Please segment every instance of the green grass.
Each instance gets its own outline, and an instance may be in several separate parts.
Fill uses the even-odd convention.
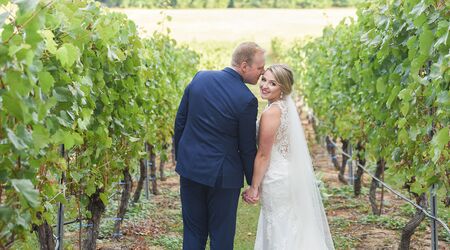
[[[351,236],[339,234],[340,235],[336,235],[333,237],[333,241],[335,248],[336,249],[354,249],[357,245],[357,240]]]
[[[149,242],[153,245],[160,246],[168,250],[177,250],[182,248],[182,240],[183,242],[182,236],[176,235],[163,235],[160,237],[152,240]]]
[[[122,226],[130,221],[132,222],[141,221],[147,219],[156,209],[155,204],[146,200],[144,193],[142,191],[139,203],[134,204],[130,202]],[[108,205],[105,213],[102,217],[101,224],[100,222],[99,237],[100,239],[104,238],[108,238],[112,236],[115,222],[112,218],[114,218],[117,216],[118,204],[118,199],[121,195],[117,195],[112,202]],[[67,227],[68,231],[78,230],[78,224],[72,224]]]
[[[220,70],[230,65],[231,61],[231,57],[234,49],[241,41],[232,42],[226,41],[209,41],[205,42],[190,42],[185,44],[200,54],[200,64],[198,68],[201,70]]]
[[[334,245],[336,249],[349,249],[353,248],[357,246],[358,238],[354,237],[353,236],[348,234],[348,232],[354,225],[355,227],[355,222],[346,218],[337,216],[333,217],[331,217],[328,222],[329,222],[330,228],[332,234],[333,240]]]
[[[407,220],[406,218],[389,215],[385,215],[377,216],[379,215],[368,214],[359,219],[360,224],[370,224],[375,225],[379,228],[384,228],[394,230],[401,230],[406,224]]]
[[[237,250],[242,250],[253,249],[256,235],[256,232],[259,215],[260,205],[249,205],[241,200],[238,207],[237,224],[235,240],[234,248]]]

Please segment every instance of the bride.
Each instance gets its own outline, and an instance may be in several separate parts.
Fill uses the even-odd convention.
[[[307,250],[334,249],[333,243],[314,173],[307,145],[296,107],[290,95],[293,83],[293,73],[286,65],[272,65],[265,72],[260,81],[260,92],[262,98],[268,100],[268,105],[262,113],[260,120],[257,125],[258,141],[258,150],[255,161],[253,177],[251,186],[243,194],[243,199],[249,203],[256,203],[260,198],[261,206],[256,238],[255,249],[261,250],[292,249]]]

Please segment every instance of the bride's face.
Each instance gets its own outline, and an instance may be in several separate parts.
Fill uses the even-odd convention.
[[[267,69],[261,78],[261,79],[259,83],[260,88],[260,92],[262,99],[268,100],[272,102],[278,100],[280,97],[281,93],[281,89],[280,85],[275,79],[272,72],[268,70]]]

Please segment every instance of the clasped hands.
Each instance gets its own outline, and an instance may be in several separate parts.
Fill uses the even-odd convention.
[[[251,186],[250,185],[242,194],[242,198],[246,203],[251,204],[256,204],[259,200],[259,189],[255,187]]]

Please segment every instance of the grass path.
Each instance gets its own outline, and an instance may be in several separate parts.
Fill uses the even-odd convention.
[[[362,195],[354,199],[352,187],[340,183],[337,178],[337,171],[333,168],[327,152],[324,146],[316,143],[314,131],[306,118],[305,112],[302,112],[301,116],[316,171],[324,182],[329,198],[324,202],[336,249],[397,249],[402,227],[414,211],[411,207],[389,193],[385,193],[384,215],[380,217],[371,215],[368,199],[368,188],[371,179],[364,177]],[[124,237],[118,241],[107,237],[100,240],[99,249],[181,249],[182,239],[182,225],[179,195],[179,184],[178,177],[173,170],[173,164],[169,168],[169,177],[167,181],[159,183],[161,195],[151,197],[151,202],[142,202],[137,208],[133,208],[123,228]],[[259,206],[253,206],[240,202],[238,212],[235,250],[242,250],[253,249],[257,222],[259,214]],[[428,222],[423,222],[413,237],[411,249],[430,249],[430,236]],[[449,250],[448,243],[440,241],[440,249]]]

